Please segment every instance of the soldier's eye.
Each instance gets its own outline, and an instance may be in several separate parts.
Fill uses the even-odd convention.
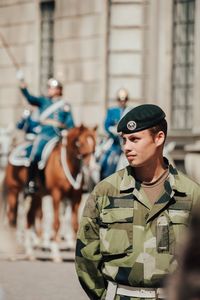
[[[126,139],[124,138],[121,139],[122,141],[123,146],[126,142]]]
[[[131,142],[136,143],[139,141],[139,138],[132,137],[130,140]]]

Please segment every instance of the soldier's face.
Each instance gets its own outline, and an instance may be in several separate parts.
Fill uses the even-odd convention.
[[[128,161],[131,166],[136,167],[140,167],[147,166],[157,159],[160,152],[160,150],[164,142],[165,136],[163,132],[161,131],[159,132],[154,136],[153,137],[148,129],[142,131],[131,134],[124,134],[122,135],[123,143],[123,149]]]
[[[56,97],[61,95],[61,91],[60,88],[49,87],[48,90],[47,94],[49,95],[47,96],[51,98]]]
[[[123,100],[118,100],[118,104],[120,106],[118,107],[125,108],[127,103],[127,99]]]

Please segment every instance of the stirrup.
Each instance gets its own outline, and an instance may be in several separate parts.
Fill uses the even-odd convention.
[[[38,189],[34,181],[31,181],[25,186],[24,191],[24,195],[26,196],[30,195],[34,195],[38,190]]]

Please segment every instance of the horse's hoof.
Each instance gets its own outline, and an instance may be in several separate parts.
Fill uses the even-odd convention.
[[[69,250],[75,250],[75,248],[76,244],[74,240],[70,240],[66,242],[66,248]]]
[[[53,257],[52,259],[54,263],[61,263],[62,262],[62,258],[60,257]]]
[[[8,260],[13,262],[18,261],[26,260],[27,258],[28,257],[24,254],[15,254],[11,255],[8,255],[7,258]]]
[[[7,258],[8,260],[13,262],[17,261],[17,257],[15,256],[8,256]]]
[[[36,257],[33,255],[28,255],[27,258],[29,261],[36,261]]]
[[[54,262],[58,263],[62,262],[62,260],[59,249],[59,246],[57,242],[53,241],[51,244],[51,257],[53,261]]]
[[[44,252],[46,250],[50,250],[51,248],[51,243],[48,239],[48,241],[44,240],[41,245],[42,251],[44,248]]]

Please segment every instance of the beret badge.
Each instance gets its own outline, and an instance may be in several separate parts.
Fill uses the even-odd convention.
[[[127,126],[128,130],[132,131],[136,129],[137,125],[135,121],[129,121],[127,124]]]

